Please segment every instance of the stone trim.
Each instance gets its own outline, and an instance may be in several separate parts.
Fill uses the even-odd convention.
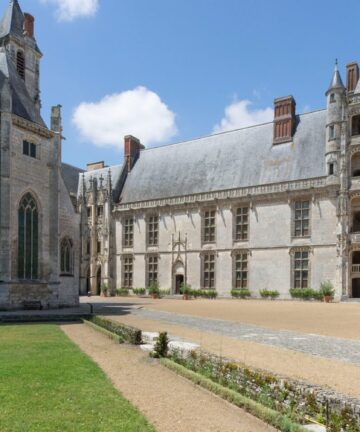
[[[45,138],[52,139],[55,135],[55,133],[44,127],[35,123],[30,122],[22,118],[15,115],[13,115],[12,121],[14,125],[26,130],[26,131],[30,131],[41,136]]]
[[[288,194],[294,192],[310,190],[314,193],[316,189],[324,188],[327,186],[326,181],[326,177],[319,177],[313,179],[271,184],[268,185],[256,186],[203,193],[167,198],[145,201],[121,204],[117,204],[114,209],[114,212],[122,212],[134,210],[145,210],[151,208],[156,208],[170,206],[183,206],[186,204],[199,207],[201,203],[207,203],[212,202],[213,206],[215,200],[244,199],[248,200],[253,196],[260,196],[274,194]]]

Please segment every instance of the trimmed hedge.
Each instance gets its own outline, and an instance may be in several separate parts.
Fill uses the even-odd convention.
[[[191,291],[191,295],[196,298],[200,297],[203,298],[213,299],[217,298],[218,294],[216,290],[214,289],[203,290],[199,289],[201,290],[193,290]]]
[[[105,329],[110,332],[122,337],[124,341],[128,342],[134,345],[140,345],[142,341],[142,331],[134,327],[129,326],[100,316],[93,316],[90,321],[95,324]]]
[[[113,340],[119,343],[120,344],[124,343],[124,341],[123,337],[116,334],[96,324],[95,323],[85,319],[82,320],[84,324],[100,332],[108,337]]]
[[[311,288],[293,288],[289,290],[289,291],[292,298],[297,298],[307,300],[315,299],[316,300],[322,300],[323,296],[321,292]]]
[[[262,298],[270,298],[274,300],[275,299],[279,297],[280,293],[276,290],[272,290],[262,289],[264,290],[260,290],[260,294]]]
[[[138,295],[145,295],[146,293],[146,289],[144,288],[133,288],[133,294]]]
[[[264,406],[234,391],[214,382],[207,378],[182,366],[171,360],[163,358],[160,361],[163,365],[184,377],[190,380],[195,384],[200,386],[210,391],[233,404],[243,409],[249,413],[257,417],[267,423],[273,426],[282,432],[306,432],[306,429],[300,425],[295,423],[288,417],[270,408]]]
[[[116,289],[116,295],[119,296],[128,296],[129,294],[129,289],[125,288],[119,288],[121,289]]]
[[[246,298],[251,297],[251,294],[249,290],[245,288],[240,288],[242,289],[235,289],[231,290],[231,294],[233,298],[242,298],[242,299]]]

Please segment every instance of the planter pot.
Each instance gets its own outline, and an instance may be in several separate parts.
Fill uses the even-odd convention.
[[[184,294],[183,297],[184,300],[189,300],[189,295],[188,294]]]
[[[158,295],[154,293],[155,294],[151,294],[152,299],[157,299],[158,297]]]
[[[107,297],[107,293],[103,292],[101,293],[101,297]]]
[[[332,299],[332,297],[330,296],[324,296],[323,298],[323,302],[328,303],[330,303]]]

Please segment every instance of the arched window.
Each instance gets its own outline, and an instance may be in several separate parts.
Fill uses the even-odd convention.
[[[25,59],[24,55],[22,51],[18,51],[17,53],[16,60],[17,71],[19,75],[22,79],[25,79]]]
[[[18,211],[18,277],[22,280],[34,280],[38,279],[38,257],[39,253],[38,248],[38,233],[39,229],[38,224],[38,211],[36,203],[34,199],[30,193],[27,193],[21,200]]]
[[[352,136],[360,135],[360,115],[355,115],[357,116],[352,117]]]
[[[66,238],[62,240],[60,247],[60,252],[61,262],[60,269],[61,273],[68,274],[72,274],[73,272],[73,258],[72,243],[70,239]]]

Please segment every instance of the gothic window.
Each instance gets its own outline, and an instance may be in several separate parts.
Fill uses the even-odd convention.
[[[334,140],[335,138],[335,127],[334,125],[330,125],[329,128],[329,140]]]
[[[123,280],[122,287],[127,288],[132,288],[133,286],[133,257],[131,256],[124,256],[122,261],[123,267]]]
[[[97,253],[100,254],[102,253],[102,246],[101,241],[97,241]]]
[[[86,254],[89,255],[90,255],[91,251],[91,244],[90,240],[87,240],[86,247]]]
[[[305,237],[310,235],[310,202],[306,200],[307,201],[298,201],[294,203],[294,237]]]
[[[123,247],[133,247],[133,238],[134,222],[133,217],[129,217],[129,218],[124,219],[123,226]]]
[[[97,216],[98,218],[102,218],[103,216],[104,209],[103,206],[98,206],[97,209]]]
[[[309,251],[293,251],[293,288],[309,288]]]
[[[235,240],[238,241],[244,241],[248,240],[248,207],[243,207],[241,208],[237,208],[236,210],[235,223]]]
[[[17,71],[20,77],[24,80],[25,78],[25,59],[24,54],[22,51],[18,51],[17,53],[16,60]]]
[[[67,238],[66,238],[62,240],[60,247],[60,269],[61,273],[66,274],[72,274],[73,272],[73,248],[71,240]]]
[[[35,201],[31,194],[27,193],[21,200],[18,210],[18,277],[22,280],[34,280],[38,279],[39,232],[38,209]]]
[[[352,136],[360,135],[360,115],[355,115],[357,116],[352,117]]]
[[[216,238],[216,210],[212,209],[214,210],[206,210],[203,215],[203,241],[204,243],[215,242]]]
[[[207,253],[202,256],[202,287],[206,289],[214,289],[215,287],[215,254],[213,253]]]
[[[92,217],[92,207],[88,206],[90,207],[87,207],[87,217],[90,218]]]
[[[147,258],[147,274],[146,276],[147,286],[148,288],[151,284],[159,282],[158,281],[158,256],[154,255],[149,255]]]
[[[37,158],[37,147],[36,145],[25,140],[23,142],[23,154],[29,156],[33,158]]]
[[[234,282],[235,288],[247,288],[248,286],[248,253],[246,252],[237,252],[234,256]]]
[[[157,246],[158,244],[158,230],[159,226],[158,221],[158,216],[150,216],[148,220],[147,227],[147,245],[150,246]]]

